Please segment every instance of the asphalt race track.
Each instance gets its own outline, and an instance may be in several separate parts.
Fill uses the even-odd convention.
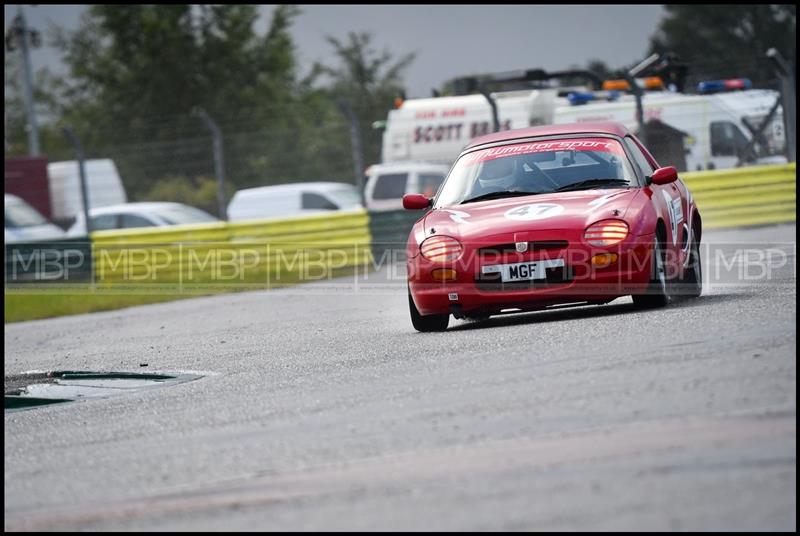
[[[796,237],[794,225],[705,233],[706,291],[701,298],[647,311],[635,310],[629,297],[606,305],[497,317],[485,322],[452,321],[446,333],[417,334],[410,325],[403,279],[388,271],[272,291],[220,295],[87,315],[5,325],[5,375],[32,370],[172,371],[204,374],[200,380],[128,395],[5,413],[5,530],[345,530],[349,529],[474,530],[796,530]]]

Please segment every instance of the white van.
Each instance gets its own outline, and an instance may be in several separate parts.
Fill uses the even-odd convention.
[[[342,210],[362,209],[361,198],[357,188],[350,184],[338,182],[305,182],[252,188],[236,191],[227,208],[228,221],[235,221],[296,216]]]
[[[83,210],[79,166],[78,161],[72,161],[50,162],[47,167],[53,220],[60,221],[72,220]],[[89,208],[94,208],[126,203],[127,197],[120,176],[112,159],[95,159],[84,161],[87,180],[88,200]]]
[[[449,166],[436,164],[420,163],[396,163],[392,164],[378,164],[370,166],[366,171],[365,196],[366,208],[371,211],[385,211],[402,209],[402,197],[408,193],[419,193],[431,198],[435,195],[449,170]]]

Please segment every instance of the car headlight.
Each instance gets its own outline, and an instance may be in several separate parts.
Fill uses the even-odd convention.
[[[592,246],[609,246],[617,244],[625,239],[628,234],[628,226],[623,220],[605,220],[596,223],[588,227],[584,233],[584,240]]]
[[[463,251],[462,244],[454,238],[447,236],[433,236],[424,240],[420,246],[420,252],[423,257],[433,262],[444,262],[456,260],[460,257]]]

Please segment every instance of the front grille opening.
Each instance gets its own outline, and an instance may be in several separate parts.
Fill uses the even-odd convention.
[[[549,240],[545,241],[529,241],[527,251],[532,252],[536,252],[548,250],[562,250],[567,248],[569,244],[567,240]],[[479,254],[483,256],[493,255],[497,256],[509,253],[517,253],[516,243],[508,243],[485,247],[479,249]]]

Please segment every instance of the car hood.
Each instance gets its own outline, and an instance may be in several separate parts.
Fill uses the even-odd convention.
[[[640,189],[595,189],[576,192],[567,192],[498,199],[439,208],[428,213],[424,221],[425,236],[446,235],[465,240],[481,241],[492,236],[524,231],[543,231],[558,230],[583,231],[588,225],[603,219],[623,218],[634,198],[640,193]]]

